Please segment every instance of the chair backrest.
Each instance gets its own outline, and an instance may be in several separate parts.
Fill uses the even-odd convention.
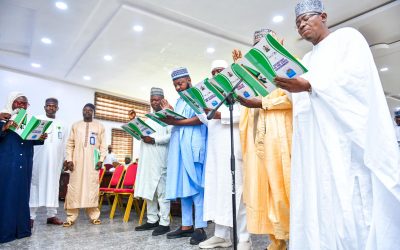
[[[126,171],[124,179],[122,186],[122,188],[134,188],[137,172],[137,164],[132,164],[130,165],[129,165]]]
[[[114,171],[108,186],[110,188],[116,188],[118,187],[122,177],[124,170],[124,166],[120,165],[115,168],[115,171]]]

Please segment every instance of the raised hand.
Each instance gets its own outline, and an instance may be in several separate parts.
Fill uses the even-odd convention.
[[[161,105],[162,109],[168,109],[173,110],[173,108],[168,102],[166,99],[162,99],[161,101]]]
[[[242,58],[242,52],[238,49],[234,49],[232,52],[232,56],[233,60],[235,63],[240,59]]]

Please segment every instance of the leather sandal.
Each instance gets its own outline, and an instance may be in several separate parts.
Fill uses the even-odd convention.
[[[102,222],[98,219],[95,219],[91,220],[91,223],[95,225],[100,225],[101,223]]]
[[[75,223],[71,221],[67,221],[63,223],[63,227],[70,227]]]

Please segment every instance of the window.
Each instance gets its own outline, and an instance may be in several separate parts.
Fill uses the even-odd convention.
[[[125,123],[129,121],[128,114],[129,110],[134,109],[138,117],[142,117],[146,114],[150,112],[150,106],[148,103],[131,100],[103,93],[95,92],[95,104],[96,108],[94,118],[102,120],[106,120]]]
[[[118,162],[123,163],[124,163],[125,156],[130,155],[128,156],[132,157],[133,147],[133,137],[123,130],[121,129],[117,129],[113,128],[112,131],[112,142],[113,152],[116,156],[118,160]]]

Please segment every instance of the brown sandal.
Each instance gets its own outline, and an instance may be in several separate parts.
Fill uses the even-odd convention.
[[[98,219],[95,219],[91,220],[91,223],[95,225],[100,225],[101,223],[102,222]]]
[[[70,227],[75,223],[71,221],[67,221],[63,223],[63,227]]]

